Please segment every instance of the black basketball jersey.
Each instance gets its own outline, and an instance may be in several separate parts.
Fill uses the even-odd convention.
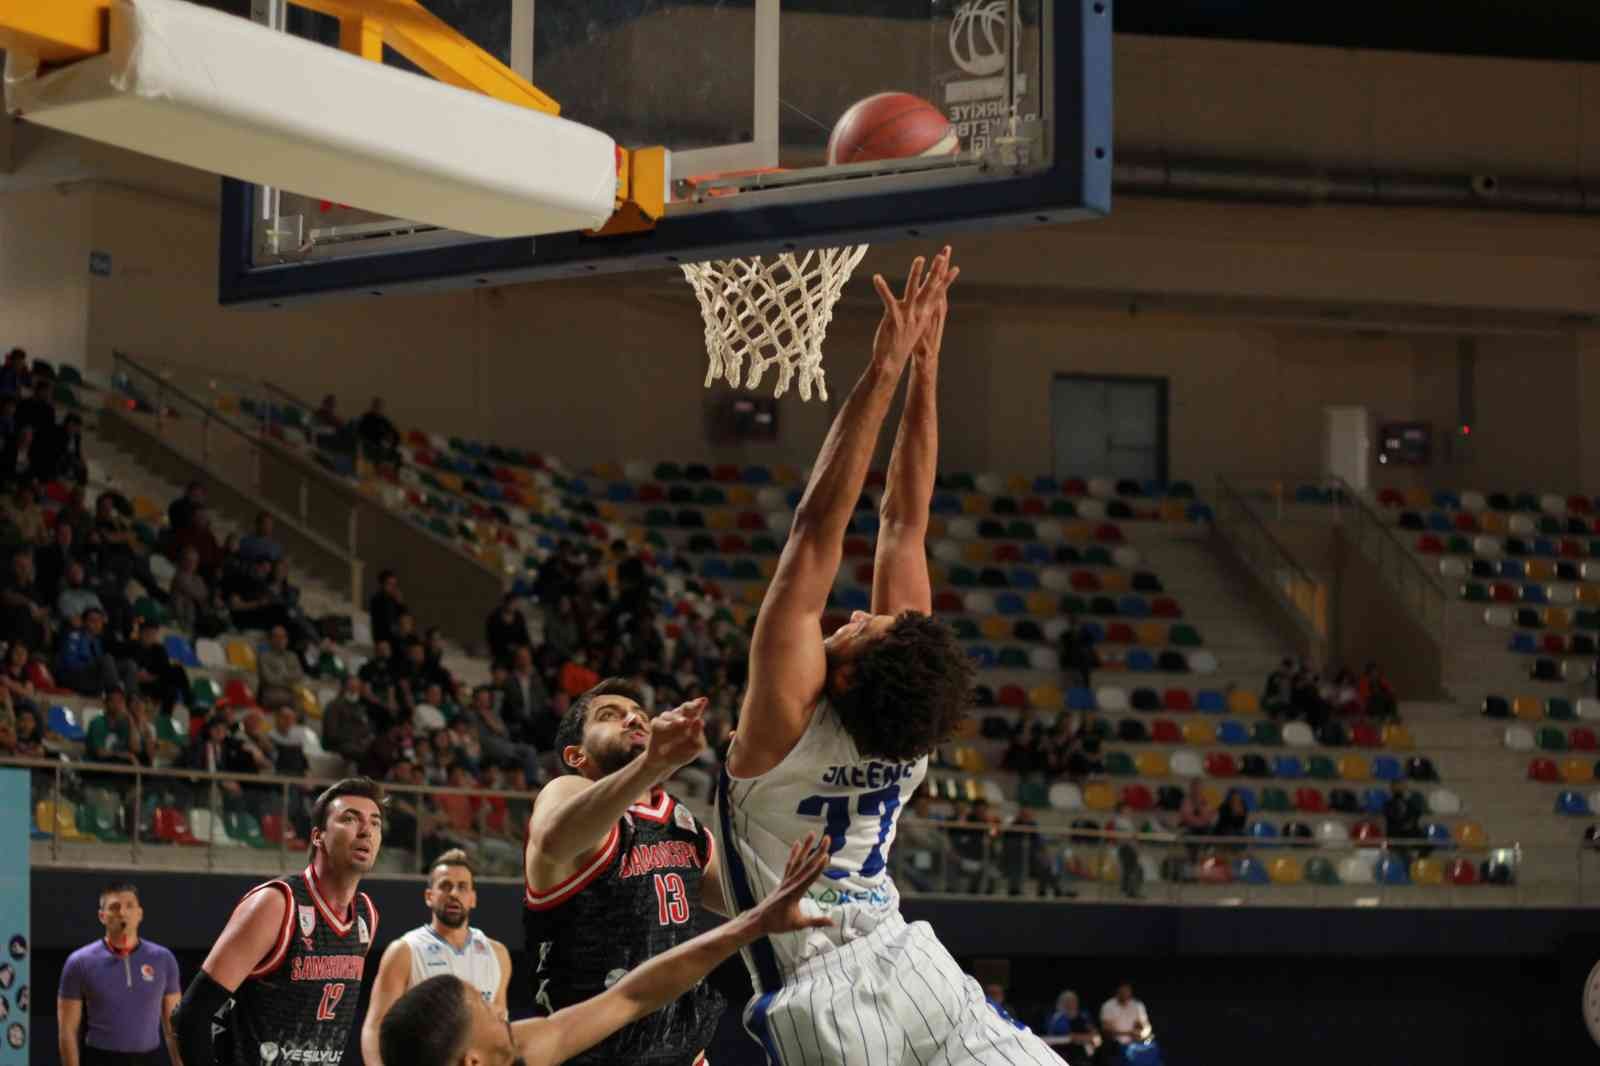
[[[379,917],[368,895],[358,892],[348,912],[337,916],[320,891],[312,867],[300,874],[262,884],[245,897],[264,891],[283,892],[288,905],[281,931],[271,954],[246,978],[220,1013],[214,1028],[218,1066],[281,1066],[340,1063],[357,1013],[366,955],[376,936]]]
[[[648,806],[632,805],[585,867],[562,884],[537,893],[525,885],[525,946],[535,966],[530,974],[538,1007],[545,1015],[600,993],[636,966],[694,937],[702,875],[712,856],[712,837],[689,810],[659,789]],[[571,1062],[587,1066],[640,1062],[652,1066],[689,1066],[710,1042],[726,1004],[722,996],[704,981],[666,1008],[625,1028]]]

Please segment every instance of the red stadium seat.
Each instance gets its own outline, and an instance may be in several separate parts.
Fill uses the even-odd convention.
[[[1566,649],[1566,640],[1562,635],[1554,633],[1546,633],[1541,639],[1541,646],[1544,652],[1554,655],[1559,655],[1564,653]]]
[[[1088,490],[1087,482],[1080,478],[1069,478],[1062,483],[1061,488],[1062,495],[1073,496],[1082,496],[1086,494]]]
[[[204,845],[202,841],[195,837],[191,831],[185,814],[176,808],[170,807],[158,807],[154,814],[154,829],[157,839],[167,843],[191,846]]]
[[[1232,874],[1228,861],[1218,856],[1208,856],[1199,863],[1197,870],[1197,877],[1202,883],[1219,884],[1226,884],[1232,882]]]
[[[1320,790],[1310,787],[1303,787],[1295,791],[1294,801],[1296,810],[1305,813],[1326,813],[1329,809],[1325,795]]]
[[[1363,820],[1353,825],[1350,838],[1360,846],[1375,846],[1384,839],[1383,829],[1373,821]]]
[[[1478,871],[1476,863],[1469,859],[1463,858],[1457,858],[1452,860],[1447,869],[1447,878],[1451,884],[1461,886],[1470,886],[1478,883]]]
[[[1386,488],[1379,493],[1378,502],[1384,507],[1405,507],[1404,495],[1394,488]]]
[[[1125,623],[1111,623],[1106,628],[1103,638],[1103,643],[1124,644],[1130,644],[1137,643],[1137,638],[1133,629]]]
[[[737,555],[749,553],[749,543],[745,538],[737,534],[730,533],[724,535],[718,542],[719,549],[723,554]]]
[[[1580,559],[1585,557],[1587,553],[1582,542],[1571,538],[1564,538],[1559,545],[1559,552],[1561,557],[1569,559]]]
[[[997,701],[1000,706],[1005,707],[1019,709],[1025,708],[1027,704],[1027,694],[1021,686],[1015,685],[1006,685],[1001,687],[997,695]]]
[[[306,846],[303,842],[299,841],[292,828],[285,823],[281,815],[270,813],[261,817],[262,835],[265,840],[271,843],[283,843],[291,850]]]
[[[1124,540],[1124,536],[1121,530],[1116,524],[1105,523],[1096,527],[1093,538],[1098,542],[1104,544],[1121,544]]]
[[[1418,536],[1415,549],[1425,554],[1442,554],[1444,550],[1444,545],[1436,535],[1429,533]]]
[[[1351,727],[1351,741],[1354,746],[1365,748],[1377,748],[1383,745],[1381,734],[1377,727],[1367,722],[1359,722]]]
[[[1458,512],[1453,519],[1453,526],[1458,532],[1473,533],[1478,531],[1478,523],[1475,515],[1469,512]]]
[[[1187,690],[1176,688],[1166,689],[1163,695],[1163,705],[1166,710],[1173,711],[1192,711],[1194,707],[1191,695]]]
[[[712,480],[721,483],[737,483],[741,481],[741,470],[737,465],[729,464],[719,464],[712,470]]]
[[[1182,734],[1177,724],[1167,719],[1157,719],[1151,723],[1151,738],[1153,742],[1164,744],[1177,744],[1182,743]]]
[[[1572,729],[1569,735],[1569,747],[1575,751],[1594,751],[1597,747],[1597,735],[1591,727],[1580,726]]]
[[[1156,800],[1154,795],[1148,787],[1140,784],[1132,784],[1123,788],[1121,795],[1121,801],[1136,811],[1148,811],[1154,809],[1156,805]]]
[[[1214,777],[1233,777],[1238,775],[1238,764],[1231,754],[1224,752],[1213,752],[1206,755],[1204,762],[1204,767],[1207,774]]]
[[[1022,562],[1022,553],[1020,547],[1013,543],[1005,543],[994,546],[993,559],[996,563],[1014,564]]]
[[[754,511],[744,511],[738,515],[736,524],[739,529],[746,531],[763,531],[767,529],[767,522],[763,515]]]
[[[1592,513],[1592,504],[1588,497],[1577,495],[1572,495],[1567,498],[1567,508],[1570,514],[1582,514],[1586,515]]]
[[[935,594],[933,605],[934,611],[941,614],[962,613],[964,609],[960,595],[950,591],[942,591]]]
[[[657,503],[666,499],[666,490],[662,485],[655,483],[646,483],[639,486],[635,495],[636,502],[645,503]]]
[[[1024,497],[1020,504],[1021,514],[1028,516],[1041,516],[1047,513],[1047,506],[1043,500],[1034,496]]]
[[[1543,783],[1557,783],[1560,779],[1560,773],[1559,768],[1553,760],[1545,757],[1534,758],[1529,764],[1528,771],[1528,778]]]
[[[1088,570],[1073,570],[1070,576],[1070,584],[1075,591],[1084,592],[1100,591],[1101,586],[1100,580],[1096,574]]]
[[[239,706],[255,706],[255,698],[249,683],[241,679],[236,678],[226,681],[224,688],[222,701],[230,705]]]
[[[1182,617],[1182,611],[1176,600],[1170,597],[1161,596],[1153,598],[1149,604],[1152,617],[1167,619]]]
[[[1518,601],[1518,591],[1514,586],[1498,583],[1491,585],[1490,593],[1493,601],[1499,603],[1513,603]]]

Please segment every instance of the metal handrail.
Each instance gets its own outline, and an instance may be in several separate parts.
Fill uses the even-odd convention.
[[[1254,569],[1310,637],[1319,642],[1328,640],[1327,594],[1325,584],[1304,568],[1278,539],[1240,491],[1223,476],[1217,478],[1216,521],[1213,526],[1232,542],[1241,558]],[[1243,523],[1254,543],[1265,550],[1269,560],[1260,560],[1239,537],[1238,527],[1231,522],[1236,518]]]
[[[1433,633],[1442,638],[1449,616],[1450,596],[1437,577],[1422,564],[1362,495],[1341,478],[1329,475],[1325,480],[1336,486],[1349,505],[1347,511],[1356,519],[1351,525],[1357,545],[1384,571],[1413,612]],[[1340,508],[1337,514],[1342,524],[1347,509]]]

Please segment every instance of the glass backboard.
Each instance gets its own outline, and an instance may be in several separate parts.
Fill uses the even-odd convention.
[[[651,231],[610,236],[577,233],[490,240],[373,214],[319,197],[314,189],[270,189],[228,180],[224,194],[222,301],[276,303],[332,291],[383,292],[402,287],[466,285],[645,268],[780,249],[948,233],[965,228],[1067,221],[1110,209],[1110,9],[1107,0],[430,0],[422,0],[430,11],[558,101],[563,117],[600,129],[625,147],[666,147],[666,214]],[[279,0],[255,0],[254,18],[268,27],[338,47],[338,22]],[[385,62],[407,68],[405,59],[386,51]]]

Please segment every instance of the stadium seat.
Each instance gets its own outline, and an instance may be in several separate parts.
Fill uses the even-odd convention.
[[[195,669],[200,668],[202,664],[192,644],[183,635],[174,633],[166,636],[163,641],[163,646],[169,659],[181,666]]]
[[[1338,777],[1337,767],[1333,759],[1326,755],[1316,754],[1308,757],[1306,761],[1307,775],[1313,779],[1322,780],[1332,780]]]
[[[1084,796],[1081,790],[1077,785],[1067,782],[1058,782],[1051,785],[1048,792],[1049,805],[1053,810],[1068,811],[1076,811],[1084,808]]]
[[[1106,754],[1104,759],[1105,771],[1109,776],[1134,776],[1137,770],[1132,758],[1128,753],[1120,751],[1111,751]]]
[[[1502,743],[1509,750],[1515,752],[1526,752],[1534,750],[1535,740],[1532,730],[1522,725],[1507,726],[1502,735]]]
[[[1282,732],[1284,743],[1291,747],[1312,747],[1315,743],[1315,738],[1310,727],[1306,723],[1297,721],[1285,724]]]
[[[1378,855],[1374,852],[1354,852],[1341,859],[1337,866],[1337,875],[1340,883],[1354,885],[1375,883],[1377,874]]]
[[[1316,855],[1305,862],[1305,880],[1312,884],[1320,886],[1335,886],[1341,883],[1334,865],[1329,859]]]
[[[1231,755],[1225,752],[1213,752],[1206,755],[1203,762],[1206,772],[1209,776],[1226,778],[1238,776],[1239,770],[1238,764]]]
[[[1405,886],[1411,883],[1410,870],[1407,863],[1397,855],[1382,855],[1375,866],[1375,878],[1378,883],[1387,886]]]
[[[1137,754],[1135,758],[1135,764],[1138,775],[1147,778],[1158,778],[1165,777],[1171,772],[1167,754],[1159,752],[1144,751]]]
[[[1104,811],[1113,809],[1115,805],[1116,795],[1111,786],[1103,782],[1091,782],[1083,790],[1084,805],[1089,810]]]
[[[1127,691],[1117,686],[1103,686],[1094,692],[1093,704],[1101,710],[1111,712],[1124,711],[1129,708],[1129,697]]]
[[[1555,805],[1556,812],[1563,815],[1580,816],[1588,816],[1591,812],[1588,799],[1583,793],[1571,790],[1564,790],[1558,794]]]
[[[1596,750],[1597,744],[1597,737],[1594,730],[1585,726],[1572,727],[1568,735],[1569,748],[1574,751],[1592,752]]]
[[[1299,779],[1305,775],[1305,769],[1304,765],[1299,757],[1287,754],[1281,754],[1274,757],[1273,768],[1273,775],[1277,778],[1287,780]]]
[[[1371,763],[1371,774],[1374,779],[1387,782],[1402,780],[1406,777],[1405,769],[1399,760],[1389,755],[1380,755],[1373,757]]]
[[[1217,856],[1207,856],[1198,865],[1196,869],[1196,876],[1199,881],[1210,884],[1227,884],[1232,882],[1232,872],[1227,861]]]
[[[1217,742],[1216,728],[1208,719],[1192,718],[1183,722],[1182,727],[1183,738],[1185,743],[1196,747],[1204,747]]]
[[[1230,745],[1243,745],[1251,742],[1251,732],[1242,724],[1237,721],[1229,719],[1221,722],[1216,731],[1216,738],[1218,742]]]
[[[1237,860],[1234,871],[1235,879],[1241,883],[1255,885],[1265,885],[1271,882],[1270,876],[1265,866],[1258,860],[1252,857],[1247,856]]]
[[[1553,726],[1545,726],[1538,729],[1535,734],[1535,742],[1539,750],[1554,753],[1559,753],[1567,750],[1567,733],[1559,727]]]
[[[1194,706],[1189,692],[1183,689],[1175,688],[1168,688],[1163,694],[1162,701],[1165,710],[1182,712],[1194,710]]]
[[[154,834],[157,839],[165,843],[189,846],[201,846],[205,844],[192,833],[186,814],[178,808],[162,806],[155,810],[153,826]]]
[[[1492,695],[1485,697],[1482,705],[1481,712],[1484,716],[1492,718],[1506,718],[1511,717],[1511,705],[1504,697]]]
[[[48,732],[56,734],[69,741],[80,743],[85,740],[87,723],[81,721],[76,713],[70,708],[64,705],[52,705],[46,713],[46,728]]]
[[[1262,788],[1261,801],[1261,810],[1277,813],[1286,813],[1294,810],[1294,804],[1292,799],[1284,789],[1272,786]]]
[[[227,665],[233,669],[251,673],[257,672],[257,660],[255,650],[248,642],[241,640],[229,641],[226,649]]]
[[[1204,713],[1219,714],[1224,713],[1229,709],[1222,693],[1213,689],[1203,689],[1196,693],[1194,699],[1195,709]],[[1249,713],[1248,711],[1234,713]]]
[[[255,706],[255,699],[253,691],[249,683],[241,679],[235,678],[227,680],[223,688],[222,701],[231,706],[241,706],[250,707]]]
[[[1463,822],[1455,827],[1454,838],[1459,846],[1469,848],[1480,848],[1486,846],[1488,839],[1487,834],[1483,827],[1474,822]]]
[[[1433,886],[1439,886],[1445,883],[1445,867],[1442,861],[1436,858],[1428,857],[1414,859],[1411,864],[1409,873],[1411,882],[1418,885]]]
[[[1470,886],[1478,883],[1478,867],[1472,860],[1464,858],[1455,858],[1449,864],[1446,871],[1446,876],[1451,885],[1462,886]]]
[[[1462,803],[1458,795],[1446,788],[1441,788],[1432,789],[1427,795],[1427,808],[1429,813],[1448,816],[1461,813]]]
[[[1527,772],[1529,779],[1543,783],[1557,783],[1560,779],[1559,768],[1554,760],[1544,757],[1539,757],[1530,761]]]
[[[1200,777],[1204,771],[1199,753],[1188,750],[1180,750],[1172,753],[1169,761],[1172,775],[1182,777]]]
[[[1410,750],[1414,745],[1411,735],[1405,726],[1400,723],[1392,722],[1384,725],[1381,735],[1382,746],[1391,750],[1400,751]]]
[[[229,666],[227,656],[222,646],[218,641],[211,639],[200,639],[195,646],[196,653],[203,666],[209,669],[218,670],[225,669]]]

